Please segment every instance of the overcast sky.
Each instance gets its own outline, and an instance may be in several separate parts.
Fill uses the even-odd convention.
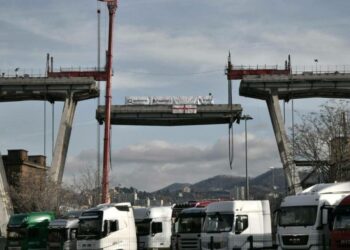
[[[346,0],[329,1],[325,0],[292,1],[276,0],[121,0],[117,13],[114,46],[113,104],[124,104],[124,96],[159,95],[206,95],[211,91],[216,103],[227,103],[227,83],[224,73],[229,49],[234,64],[253,65],[282,65],[288,54],[292,54],[292,65],[302,70],[304,66],[315,67],[314,59],[318,59],[318,67],[349,64],[349,17],[350,1]],[[228,162],[228,125],[218,125],[182,127],[170,127],[113,126],[112,134],[112,162],[111,185],[133,186],[139,189],[152,191],[174,182],[195,182],[218,174],[245,175],[244,123],[234,125],[235,141],[235,155],[234,168],[230,170]],[[13,0],[2,2],[0,10],[0,71],[13,73],[15,68],[19,67],[29,73],[44,73],[46,53],[50,52],[54,57],[54,65],[58,67],[77,66],[88,67],[97,65],[97,8],[101,8],[102,52],[106,47],[106,38],[108,18],[105,5],[93,0],[38,0],[28,1]],[[8,149],[23,148],[34,154],[44,154],[44,104],[40,102],[20,102],[16,103],[1,103],[0,108],[0,152],[5,155]],[[238,80],[234,85],[233,102],[242,105],[244,112],[253,116],[254,120],[248,122],[249,174],[254,177],[272,167],[281,167],[274,136],[266,105],[263,101],[238,97]],[[78,176],[85,168],[96,169],[97,127],[95,116],[97,100],[90,100],[79,103],[76,112],[65,172],[64,181],[69,182],[73,175]],[[315,111],[324,100],[311,99],[294,101],[296,112]],[[48,165],[51,161],[51,105],[47,103],[47,141]],[[62,108],[62,103],[56,103],[54,122],[56,135]],[[291,104],[287,103],[287,122],[290,127]]]

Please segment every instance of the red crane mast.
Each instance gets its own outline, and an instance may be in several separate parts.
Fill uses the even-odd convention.
[[[109,166],[110,158],[110,132],[111,124],[110,119],[112,96],[112,90],[111,86],[112,74],[112,61],[113,43],[113,39],[114,19],[117,7],[117,0],[98,0],[107,3],[109,14],[109,25],[108,46],[106,68],[107,77],[106,82],[105,109],[105,117],[104,138],[103,161],[102,189],[102,203],[110,203],[109,190],[109,176],[110,164]]]
[[[47,77],[93,77],[97,81],[106,81],[105,109],[105,117],[104,138],[103,161],[102,189],[102,203],[110,203],[109,190],[110,149],[110,133],[111,123],[110,119],[112,96],[112,90],[111,86],[112,76],[113,40],[114,21],[118,3],[118,0],[98,0],[107,4],[109,15],[108,48],[106,58],[106,65],[105,69],[101,70],[100,68],[88,69],[61,69],[57,72],[54,72],[53,67],[53,59],[51,56],[51,66],[49,65],[50,57],[48,54],[47,59]]]

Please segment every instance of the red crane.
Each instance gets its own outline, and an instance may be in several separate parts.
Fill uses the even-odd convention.
[[[50,57],[48,54],[47,59],[47,77],[93,77],[97,81],[106,81],[105,109],[105,117],[104,138],[103,161],[102,191],[102,203],[110,203],[109,190],[109,173],[110,165],[109,167],[110,153],[110,130],[111,126],[110,117],[111,110],[112,92],[111,86],[112,74],[112,61],[113,43],[113,39],[114,21],[118,3],[118,0],[99,0],[97,1],[105,2],[107,5],[109,13],[109,23],[108,44],[108,48],[106,58],[106,64],[105,69],[102,70],[98,68],[90,69],[61,69],[57,72],[54,72],[53,67],[53,59],[51,56],[51,66],[49,65]]]
[[[110,130],[111,126],[110,117],[111,110],[112,92],[111,86],[112,70],[112,61],[113,43],[113,39],[114,19],[117,7],[117,0],[98,0],[107,3],[109,14],[109,25],[108,46],[106,68],[107,77],[106,82],[105,109],[105,117],[104,138],[103,161],[102,191],[102,203],[110,203],[109,190],[109,173],[110,165],[109,167],[110,153]]]

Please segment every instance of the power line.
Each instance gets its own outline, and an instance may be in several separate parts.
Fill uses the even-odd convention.
[[[223,72],[223,70],[222,69],[218,70],[211,70],[198,72],[188,73],[167,73],[149,72],[132,71],[126,70],[122,70],[118,69],[118,72],[130,73],[131,74],[142,75],[159,76],[172,76],[179,77],[195,75],[200,75],[216,73]]]

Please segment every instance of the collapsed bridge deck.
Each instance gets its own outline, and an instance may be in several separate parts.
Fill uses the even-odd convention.
[[[192,125],[223,124],[233,122],[239,119],[242,112],[242,107],[238,104],[229,105],[225,104],[216,104],[214,105],[183,105],[183,107],[174,107],[174,105],[113,105],[111,111],[111,124],[118,125],[138,125],[161,126],[173,126]],[[105,106],[100,106],[96,112],[96,119],[102,124],[105,118]],[[180,109],[184,110],[174,110],[174,108]]]

